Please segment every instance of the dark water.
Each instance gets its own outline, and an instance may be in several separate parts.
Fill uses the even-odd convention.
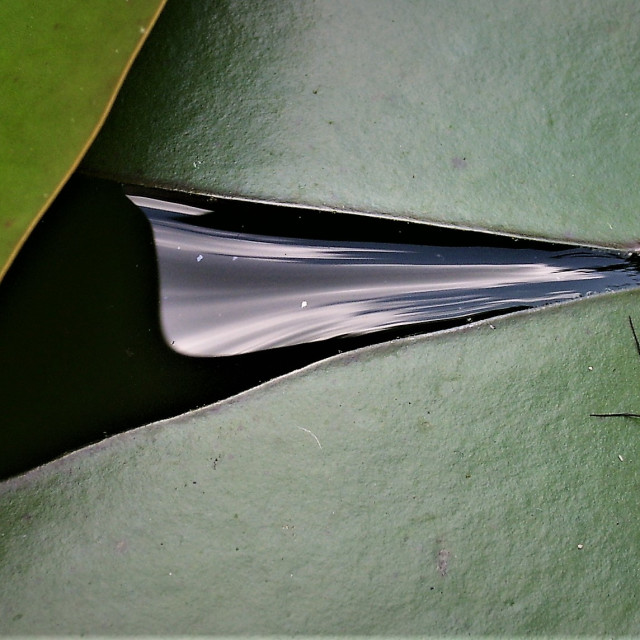
[[[508,266],[507,255],[520,255],[520,250],[557,254],[561,271],[555,294],[535,294],[568,296],[638,284],[637,265],[620,255],[514,241],[504,238],[448,231],[419,225],[341,215],[263,205],[215,202],[214,213],[199,218],[202,240],[208,248],[210,232],[227,239],[230,232],[235,249],[216,257],[238,267],[237,233],[261,237],[253,283],[241,270],[229,271],[226,288],[248,283],[272,291],[291,286],[296,314],[312,311],[318,299],[310,295],[332,296],[330,333],[318,333],[318,322],[311,323],[315,342],[219,358],[190,358],[171,349],[163,338],[158,301],[160,297],[153,230],[147,217],[126,198],[120,185],[75,175],[40,222],[0,286],[0,351],[4,375],[0,389],[0,477],[8,477],[112,434],[214,402],[269,379],[335,353],[399,335],[443,328],[500,312],[503,307],[467,306],[468,300],[452,302],[451,307],[463,304],[465,314],[398,325],[397,316],[411,316],[411,308],[427,307],[423,268],[431,268],[435,258],[418,258],[424,244],[439,248],[445,264],[467,266],[465,280],[471,281],[478,262],[476,248],[508,250],[496,265]],[[349,312],[348,296],[341,299],[332,277],[303,274],[296,280],[300,261],[271,261],[275,274],[263,273],[266,252],[275,249],[318,251],[323,256],[314,267],[336,272],[351,295],[356,288],[366,289],[356,314]],[[235,318],[263,317],[246,289],[242,289]],[[352,271],[348,257],[355,244],[365,247],[365,269]],[[212,255],[199,250],[185,269],[189,280],[192,267],[205,267]],[[395,321],[382,323],[378,303],[391,300]],[[405,245],[400,262],[388,262],[387,244]],[[509,309],[527,306],[532,296],[510,295]],[[345,333],[355,317],[360,336],[317,338]],[[211,300],[208,285],[203,290],[203,308],[209,311]],[[440,287],[440,307],[447,307],[446,287]],[[256,332],[243,332],[242,341],[254,343]],[[164,213],[158,219],[183,222],[182,218]],[[509,286],[536,287],[544,283],[513,283]],[[521,261],[529,278],[532,260]],[[378,284],[379,277],[389,277],[387,288]],[[480,289],[478,280],[466,293],[472,294]],[[309,340],[307,329],[294,340]],[[212,283],[224,282],[218,272]],[[577,251],[570,261],[565,251]],[[397,277],[383,274],[397,269]],[[271,230],[277,238],[264,239]],[[404,287],[398,297],[393,287]]]

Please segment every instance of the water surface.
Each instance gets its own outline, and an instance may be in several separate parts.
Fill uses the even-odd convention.
[[[228,356],[337,338],[381,332],[400,327],[406,330],[428,330],[429,325],[529,308],[640,284],[640,275],[633,259],[621,253],[567,246],[530,243],[495,246],[488,234],[460,234],[465,243],[459,246],[444,243],[426,244],[275,236],[217,228],[218,214],[205,208],[194,208],[159,200],[132,196],[132,201],[143,209],[152,224],[159,266],[161,322],[167,340],[177,352],[192,356]]]

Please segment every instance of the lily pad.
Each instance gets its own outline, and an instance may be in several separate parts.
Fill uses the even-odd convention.
[[[6,633],[118,634],[497,634],[635,634],[640,621],[636,600],[640,432],[634,419],[590,417],[592,412],[640,409],[637,388],[640,366],[626,316],[640,316],[640,295],[632,291],[504,318],[450,332],[389,343],[333,358],[201,411],[125,433],[0,485],[0,602],[0,630]]]
[[[0,187],[2,194],[0,209],[0,279],[31,230],[58,192],[95,136],[131,63],[164,4],[164,0],[139,0],[135,2],[114,2],[110,0],[96,0],[81,7],[71,0],[4,0],[0,5],[0,22],[3,32],[0,54]]]
[[[635,34],[640,8],[632,0],[617,0],[603,4],[577,1],[528,3],[512,0],[478,3],[369,0],[342,2],[255,3],[210,1],[170,3],[126,83],[114,110],[85,161],[85,169],[123,181],[221,195],[375,213],[463,227],[588,244],[635,247],[640,240],[636,183],[640,153],[638,97],[640,93],[639,41]]]

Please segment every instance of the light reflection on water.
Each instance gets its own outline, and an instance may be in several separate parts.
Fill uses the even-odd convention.
[[[203,216],[187,214],[188,209],[167,211],[168,204],[134,197],[130,198],[147,214],[152,226],[159,263],[162,327],[167,340],[177,352],[194,356],[225,356],[385,330],[400,326],[407,327],[543,305],[640,284],[640,273],[622,254],[578,248],[512,248],[481,246],[462,247],[307,240],[220,231],[202,224]]]

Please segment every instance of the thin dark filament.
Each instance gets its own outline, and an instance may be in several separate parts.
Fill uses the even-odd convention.
[[[591,413],[590,416],[593,417],[621,417],[636,418],[640,418],[640,414],[635,413],[623,412],[617,413]]]
[[[617,412],[615,413],[591,413],[590,416],[593,417],[602,417],[600,418],[613,417],[640,418],[640,414],[636,413],[628,412]],[[640,342],[637,335],[631,316],[628,317],[630,327],[632,332],[637,352],[640,358]]]
[[[636,350],[640,358],[640,344],[633,322],[631,316],[628,317],[628,318],[631,329],[634,339],[636,347]]]

